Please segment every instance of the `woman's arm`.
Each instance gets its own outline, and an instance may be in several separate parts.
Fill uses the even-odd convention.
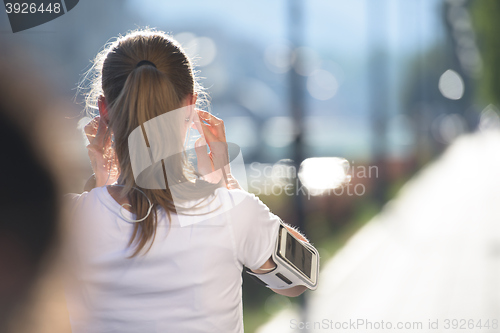
[[[199,163],[198,167],[202,174],[208,174],[218,170],[222,170],[222,175],[225,184],[228,189],[241,189],[240,185],[231,173],[224,125],[223,120],[216,117],[205,111],[197,110],[200,122],[194,122],[200,134],[203,133],[203,137],[198,140],[196,145],[198,149],[196,151]],[[308,288],[304,286],[297,286],[287,289],[272,289],[275,293],[290,297],[296,297],[303,293]],[[260,268],[252,271],[257,274],[261,274],[266,273],[276,266],[271,256]],[[297,238],[303,241],[308,242],[305,236],[292,227],[285,224],[286,228]],[[210,146],[210,154],[206,153],[205,141]]]
[[[303,293],[303,292],[307,290],[307,286],[302,286],[298,285],[300,286],[296,286],[286,289],[271,289],[276,293],[284,296],[291,297],[296,297]],[[273,268],[277,266],[272,259],[271,256],[259,269],[255,270],[250,270],[257,274],[263,274],[268,272],[268,271]],[[304,236],[291,226],[285,224],[285,226],[292,235],[301,240],[308,243],[309,242]]]

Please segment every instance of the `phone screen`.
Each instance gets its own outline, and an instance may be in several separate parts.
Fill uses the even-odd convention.
[[[285,254],[285,258],[295,266],[301,271],[311,280],[311,266],[313,257],[313,253],[287,232],[286,247]]]

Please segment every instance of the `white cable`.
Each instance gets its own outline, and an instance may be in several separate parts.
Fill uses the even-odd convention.
[[[121,205],[120,213],[123,219],[131,223],[136,223],[144,221],[149,215],[151,212],[153,206],[150,200],[145,193],[141,190],[135,187],[131,187],[134,189],[142,193],[146,198],[149,204],[148,212],[147,212],[146,216],[141,219],[135,220],[130,219],[126,217],[123,213],[123,210],[125,206],[131,207],[133,206],[127,203]],[[125,187],[124,185],[112,185],[115,186]]]

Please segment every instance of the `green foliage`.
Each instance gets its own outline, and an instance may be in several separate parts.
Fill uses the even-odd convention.
[[[472,21],[477,35],[479,48],[483,59],[483,69],[482,76],[479,83],[478,97],[485,102],[500,105],[500,19],[500,1],[496,0],[477,0],[472,2],[471,7]]]

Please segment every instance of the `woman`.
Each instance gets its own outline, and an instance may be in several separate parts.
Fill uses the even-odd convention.
[[[223,121],[210,114],[194,108],[202,92],[196,81],[190,61],[178,43],[164,33],[148,30],[140,30],[120,38],[98,55],[95,64],[96,75],[86,102],[91,106],[97,104],[101,116],[85,128],[90,139],[89,154],[95,174],[95,189],[71,197],[74,213],[72,220],[73,235],[69,241],[73,275],[67,294],[73,332],[243,332],[241,278],[243,265],[257,273],[263,273],[274,267],[271,255],[278,231],[279,220],[257,197],[240,189],[230,170]],[[183,150],[186,133],[191,127],[197,128],[203,136],[196,143],[198,173],[191,167]],[[306,287],[298,287],[275,291],[288,296],[298,296]],[[204,139],[211,150],[207,155]]]

